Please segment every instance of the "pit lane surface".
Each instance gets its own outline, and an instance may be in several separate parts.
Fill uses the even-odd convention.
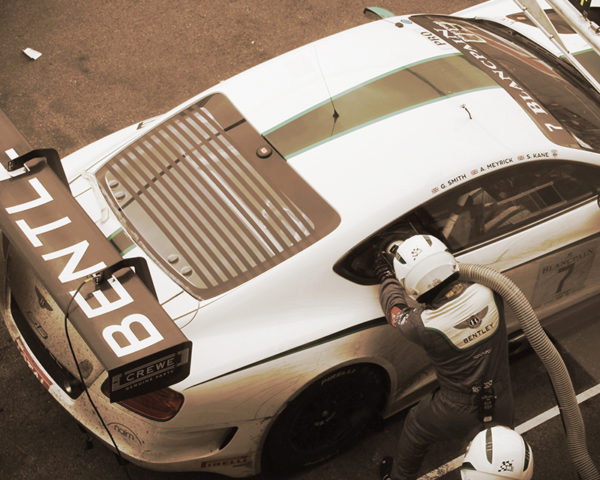
[[[115,130],[163,112],[213,84],[262,61],[313,40],[368,21],[360,12],[368,4],[357,0],[303,1],[234,0],[226,2],[183,0],[165,3],[159,0],[97,2],[93,0],[42,0],[35,2],[0,1],[0,107],[35,147],[55,147],[63,156]],[[87,478],[127,478],[112,453],[96,443],[93,449],[86,450],[85,437],[72,420],[51,398],[27,368],[4,327],[0,325],[0,426],[0,470],[3,479]],[[289,477],[294,480],[341,479],[376,479],[376,464],[382,456],[392,452],[405,415],[399,414],[368,434],[360,443],[326,464]],[[575,332],[555,332],[578,394],[596,386],[600,377],[597,347],[600,329],[595,323],[597,307],[573,315],[590,319]],[[513,385],[516,395],[516,424],[521,424],[551,409],[556,404],[545,371],[535,355],[525,354],[512,362]],[[555,416],[525,432],[525,437],[533,446],[536,465],[535,479],[576,479],[566,451],[560,418]],[[396,13],[449,12],[479,3],[465,0],[419,2],[386,0],[375,3]],[[600,453],[598,408],[600,402],[598,394],[582,403],[581,408],[587,426],[590,451],[598,463]],[[436,445],[427,457],[422,472],[429,472],[457,457],[463,447],[458,441]],[[217,480],[223,476],[150,472],[131,465],[127,468],[131,479],[170,480]],[[43,53],[35,62],[21,52],[27,46]],[[441,478],[458,479],[456,470]]]

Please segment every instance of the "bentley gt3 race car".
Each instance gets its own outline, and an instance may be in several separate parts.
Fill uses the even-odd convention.
[[[2,182],[0,186],[1,314],[18,349],[49,393],[83,426],[130,461],[150,469],[212,471],[235,477],[251,476],[263,470],[303,466],[329,457],[357,436],[375,416],[388,417],[415,402],[436,378],[422,353],[387,325],[378,302],[374,257],[390,241],[425,232],[443,239],[460,261],[490,265],[512,278],[528,297],[542,321],[561,320],[561,313],[600,294],[600,95],[592,82],[600,80],[600,61],[591,47],[564,20],[549,12],[577,66],[511,1],[497,0],[452,15],[391,16],[327,37],[254,67],[198,95],[161,116],[128,127],[59,160],[53,150],[34,150],[2,116]],[[508,311],[510,336],[519,337],[518,325]]]

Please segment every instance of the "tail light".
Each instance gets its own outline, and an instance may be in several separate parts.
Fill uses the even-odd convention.
[[[184,395],[169,388],[165,388],[144,394],[125,400],[116,403],[140,415],[155,421],[167,421],[174,417],[180,409],[184,400]],[[102,390],[104,394],[108,396],[108,383],[105,381],[102,385]]]

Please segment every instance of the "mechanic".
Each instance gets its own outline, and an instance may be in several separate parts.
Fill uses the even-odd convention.
[[[398,443],[395,459],[386,456],[380,464],[380,475],[383,480],[402,480],[415,479],[423,459],[430,445],[436,441],[450,439],[464,439],[466,444],[482,428],[496,424],[513,427],[513,399],[509,371],[507,335],[501,298],[484,285],[459,281],[457,261],[438,238],[428,235],[416,235],[404,241],[396,241],[389,245],[386,251],[379,254],[376,263],[376,273],[381,284],[379,288],[380,302],[388,322],[410,341],[424,349],[436,372],[439,388],[419,402],[407,415]]]

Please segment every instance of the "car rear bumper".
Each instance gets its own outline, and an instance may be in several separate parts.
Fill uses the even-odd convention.
[[[116,451],[107,429],[113,438],[123,458],[144,468],[163,471],[198,471],[213,472],[235,477],[244,477],[256,474],[260,466],[256,442],[264,430],[264,419],[239,422],[234,425],[211,425],[205,424],[183,425],[179,422],[159,422],[148,420],[109,400],[100,387],[107,377],[106,373],[101,374],[87,389],[106,426],[106,430],[94,411],[79,381],[57,362],[39,341],[16,303],[12,301],[5,275],[1,275],[0,286],[1,290],[0,311],[7,329],[19,352],[34,375],[58,403],[87,431],[111,450]]]

